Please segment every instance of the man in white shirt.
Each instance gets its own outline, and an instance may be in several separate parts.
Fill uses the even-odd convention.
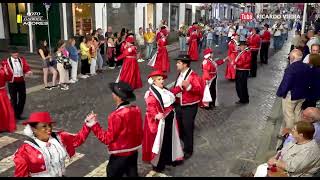
[[[313,44],[312,43],[311,48],[310,54],[309,54],[307,55],[306,56],[303,61],[303,63],[309,64],[309,57],[311,53],[312,54],[319,54],[320,52],[320,45],[318,44]]]
[[[281,23],[279,22],[277,22],[273,25],[272,30],[272,31],[274,39],[274,48],[275,50],[279,50],[281,47],[281,36],[283,29],[283,27]]]
[[[136,61],[140,62],[144,62],[144,59],[142,58],[145,44],[144,39],[144,32],[142,27],[140,27],[139,30],[138,34],[136,34],[137,45],[138,49],[138,58],[140,58]]]

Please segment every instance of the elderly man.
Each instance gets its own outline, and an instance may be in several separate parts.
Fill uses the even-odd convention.
[[[311,48],[310,54],[307,54],[309,55],[306,55],[303,61],[303,63],[309,64],[309,57],[311,53],[312,54],[319,54],[320,52],[320,44],[313,44],[312,43]]]
[[[309,87],[311,83],[311,74],[310,76],[311,71],[309,66],[301,61],[303,55],[301,51],[295,48],[289,55],[290,60],[290,64],[285,71],[282,81],[278,89],[277,94],[278,97],[282,97],[282,103],[284,119],[286,125],[285,128],[293,128],[294,124],[298,119],[301,111],[301,107],[309,91]]]
[[[255,172],[255,177],[261,177],[272,176],[272,168],[276,168],[277,172],[283,174],[282,176],[297,177],[305,177],[312,176],[319,170],[320,164],[320,155],[319,157],[320,150],[319,146],[313,138],[315,129],[312,123],[304,121],[300,121],[295,123],[294,127],[292,130],[292,135],[295,141],[287,143],[276,155],[269,159],[267,163],[259,165]]]

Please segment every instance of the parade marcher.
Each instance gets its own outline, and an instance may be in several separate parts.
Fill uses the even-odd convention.
[[[142,116],[140,108],[138,106],[130,104],[130,102],[135,100],[136,98],[132,88],[131,88],[129,84],[120,81],[119,83],[110,83],[109,86],[112,92],[112,96],[114,101],[117,106],[116,110],[111,113],[108,117],[108,128],[105,132],[97,121],[96,116],[90,119],[86,122],[91,128],[96,137],[103,143],[107,145],[108,149],[110,155],[109,160],[107,167],[107,177],[121,177],[125,174],[129,177],[138,177],[137,159],[138,161],[138,149],[141,147],[143,135],[142,120]]]
[[[235,69],[233,64],[238,52],[237,50],[238,48],[239,39],[239,35],[235,33],[235,34],[232,35],[231,40],[228,44],[228,49],[227,56],[229,61],[228,62],[226,68],[225,74],[225,78],[229,80],[234,80],[236,75]]]
[[[10,74],[6,68],[2,66],[1,62],[0,64],[0,113],[0,132],[14,132],[16,129],[15,113],[7,94],[6,87],[5,88],[6,82],[7,82],[11,80],[13,75],[12,73]]]
[[[28,66],[27,60],[23,57],[19,57],[19,53],[17,49],[15,47],[11,52],[11,56],[3,61],[3,66],[8,70],[9,74],[13,74],[12,78],[11,79],[8,84],[8,88],[10,96],[10,99],[15,112],[16,119],[21,120],[23,120],[27,118],[21,116],[23,112],[26,99],[26,90],[25,77],[27,77],[32,76],[32,72],[29,65]]]
[[[84,143],[90,132],[90,128],[85,125],[83,125],[81,130],[76,134],[72,134],[64,131],[54,132],[52,130],[52,125],[54,122],[48,112],[33,112],[27,121],[23,122],[23,125],[25,125],[24,133],[28,138],[18,149],[14,155],[15,170],[14,175],[16,177],[63,177],[65,174],[65,161],[68,156],[70,158],[76,154],[75,149]],[[94,115],[90,114],[85,118],[90,118]]]
[[[204,90],[202,102],[202,105],[208,109],[210,109],[214,107],[218,104],[217,97],[217,70],[218,66],[223,64],[224,63],[226,59],[220,60],[213,60],[212,54],[213,52],[211,48],[208,48],[203,51],[204,59],[202,65],[202,73],[203,71],[202,77],[203,83],[205,83],[204,87],[207,86],[209,87],[209,94],[207,94],[205,88]],[[207,101],[205,100],[207,96],[210,96],[212,101]]]
[[[118,61],[124,59],[122,67],[121,67],[119,75],[116,81],[117,82],[121,81],[126,82],[134,89],[138,89],[142,87],[142,82],[138,63],[136,59],[137,55],[137,48],[133,44],[135,40],[134,40],[133,36],[128,36],[126,39],[126,46],[122,54],[115,59],[115,61]]]
[[[159,34],[160,34],[160,37],[157,42],[158,46],[158,48],[154,64],[153,68],[156,70],[158,70],[164,72],[169,72],[170,69],[170,65],[168,53],[166,46],[168,44],[167,39],[168,32],[165,28],[161,30]],[[164,25],[163,27],[165,27]],[[153,58],[152,60],[154,60]]]
[[[195,24],[188,30],[189,38],[188,36],[188,41],[189,45],[188,54],[193,61],[197,61],[199,57],[198,46],[198,41],[201,37],[201,33],[199,31],[199,27],[198,29],[197,24],[193,23]]]
[[[251,66],[251,52],[247,46],[246,42],[240,42],[240,51],[237,56],[235,60],[236,78],[236,88],[237,94],[239,98],[239,101],[236,102],[236,104],[245,104],[249,103],[249,97],[247,85],[247,81],[249,74],[249,73]]]
[[[175,161],[179,161],[183,160],[183,152],[179,136],[176,117],[174,110],[173,103],[175,102],[175,98],[174,94],[167,90],[164,86],[164,80],[168,77],[161,71],[154,71],[149,74],[148,78],[148,82],[150,86],[149,90],[145,94],[146,108],[146,112],[144,124],[144,133],[142,145],[143,150],[142,156],[142,160],[146,162],[151,163],[153,167],[153,171],[158,172],[164,171],[165,165],[172,165]]]
[[[193,152],[193,135],[194,129],[195,119],[202,94],[201,89],[202,91],[201,77],[198,76],[197,73],[190,69],[190,65],[191,61],[192,61],[188,55],[182,55],[182,54],[178,56],[176,65],[179,72],[180,72],[175,82],[175,84],[171,90],[176,97],[175,108],[177,114],[178,125],[180,133],[179,133],[184,145],[184,159],[187,159],[191,157]]]
[[[252,57],[251,64],[250,77],[256,77],[257,73],[257,57],[259,52],[261,39],[260,40],[260,36],[257,34],[257,30],[256,28],[252,28],[251,31],[251,35],[248,37],[247,42],[248,46],[250,49],[252,55],[250,56]]]
[[[260,36],[261,38],[262,44],[261,42],[260,57],[260,62],[264,64],[268,64],[268,52],[270,44],[271,34],[268,29],[269,29],[269,25],[267,24],[264,25],[264,30],[262,35]]]

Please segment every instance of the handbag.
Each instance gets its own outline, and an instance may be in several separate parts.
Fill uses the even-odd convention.
[[[49,60],[49,65],[51,66],[55,66],[57,63],[58,62],[54,59],[53,58],[50,62]]]
[[[68,69],[66,70],[72,69],[71,62],[70,64],[70,59],[69,58],[65,58],[63,64],[64,69]]]
[[[149,61],[148,64],[149,66],[154,67],[157,56],[158,52],[155,52],[155,53]]]

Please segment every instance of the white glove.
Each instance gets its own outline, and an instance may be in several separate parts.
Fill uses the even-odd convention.
[[[98,115],[91,113],[88,115],[87,116],[85,119],[85,122],[87,126],[91,128],[91,127],[97,123],[97,119],[96,116]]]
[[[163,113],[158,113],[155,117],[155,119],[160,120],[164,118],[164,117]]]

